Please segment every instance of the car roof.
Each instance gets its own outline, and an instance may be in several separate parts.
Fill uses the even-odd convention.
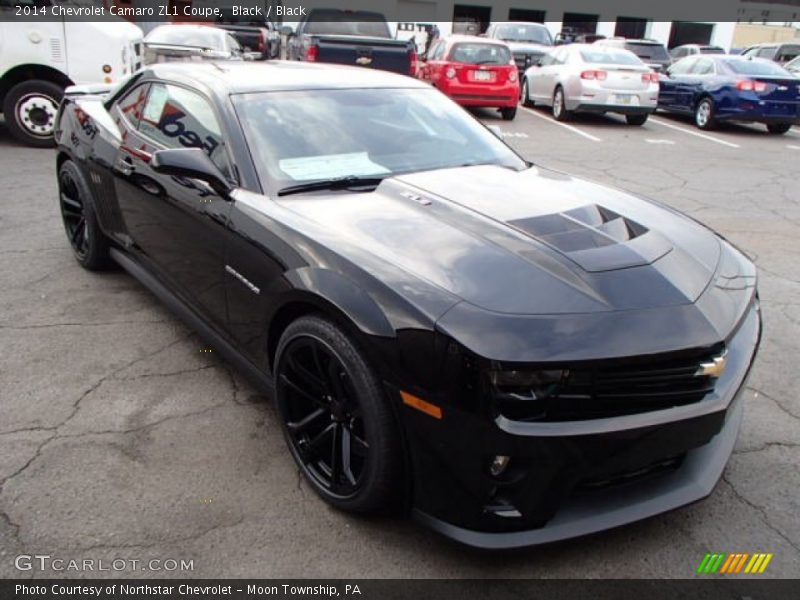
[[[500,21],[498,22],[494,22],[490,25],[505,26],[503,25],[520,26],[531,26],[547,28],[543,23],[531,21]]]
[[[218,93],[229,94],[276,91],[323,89],[362,88],[429,88],[427,84],[414,78],[379,70],[362,67],[275,60],[265,61],[208,61],[192,63],[181,62],[153,64],[146,68],[144,76],[185,83],[191,86],[199,83]]]

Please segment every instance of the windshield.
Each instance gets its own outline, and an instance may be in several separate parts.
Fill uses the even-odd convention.
[[[725,61],[725,64],[736,74],[752,76],[781,77],[790,78],[794,76],[784,68],[773,62],[765,60],[734,59]]]
[[[194,47],[222,51],[226,50],[224,35],[220,34],[221,30],[212,27],[179,25],[158,26],[145,37],[145,42],[155,44],[161,44]]]
[[[469,64],[494,65],[509,65],[512,59],[511,54],[508,48],[497,44],[477,43],[459,43],[453,46],[450,55],[450,61]]]
[[[584,62],[595,64],[613,64],[620,65],[643,66],[642,61],[635,55],[630,52],[603,48],[595,49],[580,50],[580,55]]]
[[[645,60],[669,61],[670,58],[664,46],[660,44],[643,43],[633,42],[629,42],[625,44],[625,48],[637,55],[640,59]]]
[[[329,35],[354,35],[372,37],[391,38],[391,33],[384,17],[378,13],[363,11],[319,10],[313,10],[306,26],[306,32],[310,34]]]
[[[548,30],[543,26],[524,24],[506,24],[498,27],[495,34],[496,37],[505,41],[516,42],[528,42],[546,45],[552,45],[552,39]]]
[[[518,169],[526,168],[525,162],[475,119],[435,89],[394,89],[360,89],[272,92],[236,95],[233,99],[260,177],[266,186],[279,189],[305,182],[346,177],[386,177],[403,173],[479,164],[492,164]]]

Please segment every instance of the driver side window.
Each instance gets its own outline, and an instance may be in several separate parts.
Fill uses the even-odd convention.
[[[169,148],[201,148],[229,180],[233,180],[233,169],[226,150],[223,134],[215,113],[210,103],[203,96],[182,87],[155,83],[151,87],[139,123],[139,131],[160,145]]]

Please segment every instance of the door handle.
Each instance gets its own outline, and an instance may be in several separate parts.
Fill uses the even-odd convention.
[[[134,166],[130,157],[122,157],[117,162],[117,169],[122,175],[127,176],[131,175],[134,170]]]

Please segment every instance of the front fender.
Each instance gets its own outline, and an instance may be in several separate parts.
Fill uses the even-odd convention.
[[[386,337],[395,337],[395,331],[382,309],[368,293],[344,276],[331,270],[314,267],[303,267],[288,272],[284,275],[296,291],[307,292],[332,305],[354,323],[357,328],[367,335]]]

